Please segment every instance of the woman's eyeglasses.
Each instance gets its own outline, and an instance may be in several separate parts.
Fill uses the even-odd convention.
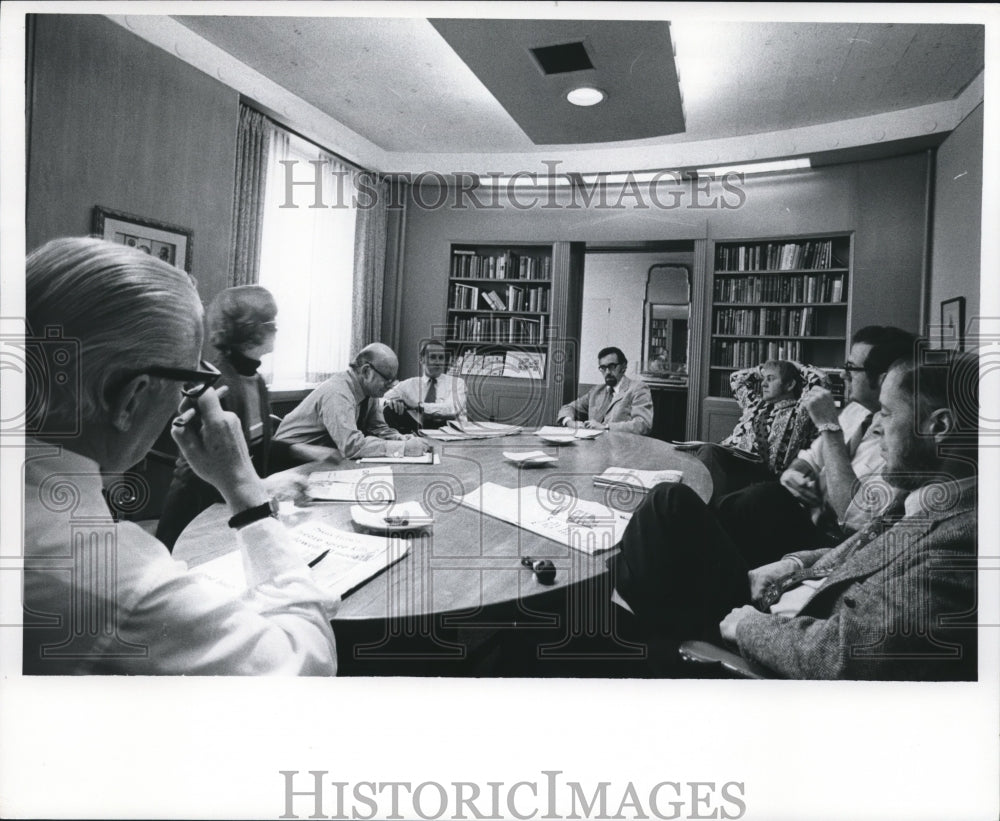
[[[148,374],[182,382],[182,392],[184,396],[191,398],[198,398],[217,382],[221,376],[221,372],[210,363],[202,359],[197,370],[192,370],[153,365],[143,371]]]

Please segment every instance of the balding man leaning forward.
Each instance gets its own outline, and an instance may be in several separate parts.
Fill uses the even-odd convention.
[[[311,393],[282,421],[273,439],[288,443],[291,457],[300,462],[338,457],[357,458],[373,456],[418,456],[429,449],[423,440],[403,434],[387,425],[377,400],[395,383],[398,370],[398,359],[392,349],[382,343],[373,343],[362,349],[344,372],[334,374]]]

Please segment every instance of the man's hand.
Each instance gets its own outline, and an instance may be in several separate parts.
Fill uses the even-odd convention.
[[[593,420],[588,420],[584,423],[584,427],[589,429],[604,430],[609,429],[609,425],[602,422],[598,422]]]
[[[405,402],[401,399],[393,399],[384,401],[384,409],[388,409],[398,415],[402,415],[407,409]]]
[[[262,504],[268,500],[266,488],[253,467],[239,419],[235,414],[222,410],[215,390],[210,388],[196,400],[186,399],[181,404],[182,411],[196,406],[201,425],[171,426],[171,433],[181,452],[197,475],[217,488],[234,513]]]
[[[403,456],[418,456],[422,455],[431,449],[430,447],[422,438],[408,438],[404,444]]]
[[[569,417],[562,417],[559,421],[562,426],[567,427],[578,427],[578,423],[576,420]]]
[[[751,600],[756,601],[760,598],[765,588],[769,583],[785,577],[799,569],[798,563],[791,559],[786,558],[775,562],[752,569],[748,573]]]
[[[801,401],[802,406],[807,410],[812,420],[817,426],[823,424],[838,424],[838,413],[832,393],[824,388],[813,387],[804,394]]]
[[[787,468],[780,477],[780,484],[799,501],[811,507],[821,506],[823,502],[816,479],[794,468]]]
[[[739,623],[750,614],[759,613],[752,605],[745,605],[734,609],[720,622],[720,634],[724,640],[735,643],[736,641],[736,630]]]

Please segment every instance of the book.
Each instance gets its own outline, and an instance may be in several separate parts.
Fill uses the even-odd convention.
[[[493,483],[485,483],[478,488],[457,500],[464,506],[501,520],[590,555],[612,549],[618,544],[632,515],[604,505],[530,485],[519,488],[509,488]]]
[[[503,372],[503,377],[513,377],[533,379],[544,379],[546,354],[538,352],[507,351]]]
[[[336,529],[328,523],[313,520],[291,529],[291,535],[298,552],[309,567],[314,582],[334,595],[343,597],[407,554],[410,546],[406,539],[390,538]],[[204,574],[237,593],[245,591],[248,587],[243,564],[241,550],[234,550],[196,567],[193,572]]]
[[[395,498],[395,491],[391,467],[384,466],[338,471],[318,471],[310,474],[306,488],[306,494],[312,499],[318,501],[347,501],[360,502],[389,501]]]
[[[656,470],[646,470],[618,467],[609,467],[601,474],[594,477],[594,485],[601,487],[625,486],[647,492],[660,483],[680,483],[683,479],[683,471],[670,469]]]

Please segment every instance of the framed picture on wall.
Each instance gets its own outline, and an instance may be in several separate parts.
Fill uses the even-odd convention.
[[[95,235],[111,241],[136,248],[190,273],[192,262],[193,230],[120,212],[99,205],[94,207],[92,231]]]
[[[965,303],[965,297],[957,297],[952,299],[942,301],[940,307],[940,317],[939,344],[942,349],[964,351]]]

